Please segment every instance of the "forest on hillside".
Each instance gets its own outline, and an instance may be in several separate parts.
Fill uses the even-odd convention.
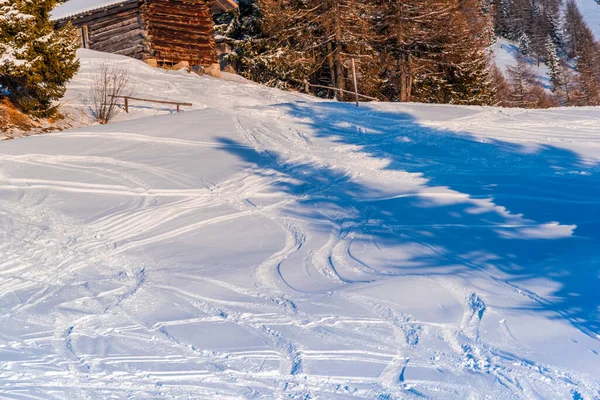
[[[359,90],[361,94],[385,101],[463,104],[534,108],[557,106],[577,106],[600,105],[600,85],[599,46],[573,0],[244,0],[240,0],[239,12],[217,18],[217,32],[234,48],[226,60],[234,71],[254,81],[283,89],[306,91],[321,97],[349,100],[353,97],[344,91],[353,91],[352,59],[356,61]],[[499,37],[514,41],[519,49],[515,62],[504,75],[495,65],[490,48]],[[552,88],[543,88],[530,67],[532,62],[547,64]]]

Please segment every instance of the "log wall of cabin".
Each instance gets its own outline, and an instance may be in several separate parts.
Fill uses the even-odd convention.
[[[211,14],[211,9],[205,0],[150,0],[141,7],[143,19],[143,26],[151,44],[149,53],[145,54],[145,58],[155,58],[158,62],[171,63],[177,63],[181,61],[187,61],[192,65],[210,66],[218,62],[216,56],[214,36],[214,24]]]
[[[127,56],[139,59],[143,59],[144,52],[149,52],[150,48],[147,38],[143,29],[143,23],[140,8],[141,3],[136,0],[109,7],[104,10],[96,10],[87,14],[71,19],[72,24],[77,28],[87,27],[88,45],[89,49]],[[67,21],[62,21],[63,25]]]

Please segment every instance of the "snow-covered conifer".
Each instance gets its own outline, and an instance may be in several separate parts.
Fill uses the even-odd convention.
[[[560,65],[560,57],[559,59],[557,48],[554,42],[550,36],[548,36],[546,42],[546,64],[549,70],[549,75],[552,85],[552,90],[557,96],[561,96],[560,91],[563,86],[561,73],[562,69]]]
[[[526,33],[522,33],[518,40],[518,45],[519,51],[522,55],[526,55],[529,54],[530,49],[531,45],[531,41]]]
[[[48,17],[55,4],[55,0],[0,0],[0,87],[15,105],[25,112],[38,116],[51,115],[55,110],[51,103],[64,95],[66,82],[77,72],[79,64],[75,57],[77,46],[74,29],[69,25],[57,30],[54,29],[54,24]]]

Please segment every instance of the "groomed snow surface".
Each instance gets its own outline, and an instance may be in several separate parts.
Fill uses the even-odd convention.
[[[236,82],[154,69],[136,61],[112,56],[111,62],[132,70],[140,97],[191,101],[195,107],[178,114],[157,104],[131,103],[131,113],[108,125],[0,142],[0,399],[283,399],[600,399],[600,110],[592,108],[535,111],[407,104],[341,104],[273,90],[240,80]],[[82,51],[82,67],[64,102],[73,113],[86,112],[88,80],[103,62],[104,54]]]

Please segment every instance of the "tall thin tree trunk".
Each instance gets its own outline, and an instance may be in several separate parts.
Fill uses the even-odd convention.
[[[330,77],[330,85],[333,86],[337,85],[336,78],[335,64],[334,60],[333,47],[331,42],[329,41],[326,46],[327,46],[328,57],[328,61]],[[337,97],[336,91],[334,91],[334,97]]]
[[[344,94],[342,90],[344,90],[344,76],[342,54],[342,40],[341,11],[339,5],[339,1],[340,0],[336,1],[335,14],[335,36],[336,46],[335,51],[336,83],[336,87],[338,90],[338,101],[344,101]]]
[[[401,74],[400,102],[409,102],[412,95],[412,86],[413,82],[411,66],[410,64],[411,62],[410,55],[404,54],[401,58],[401,64],[400,68]]]
[[[408,73],[407,94],[407,102],[410,102],[412,99],[413,79],[414,80],[412,69],[412,59],[410,53],[407,58],[408,62],[407,61],[408,69]]]

